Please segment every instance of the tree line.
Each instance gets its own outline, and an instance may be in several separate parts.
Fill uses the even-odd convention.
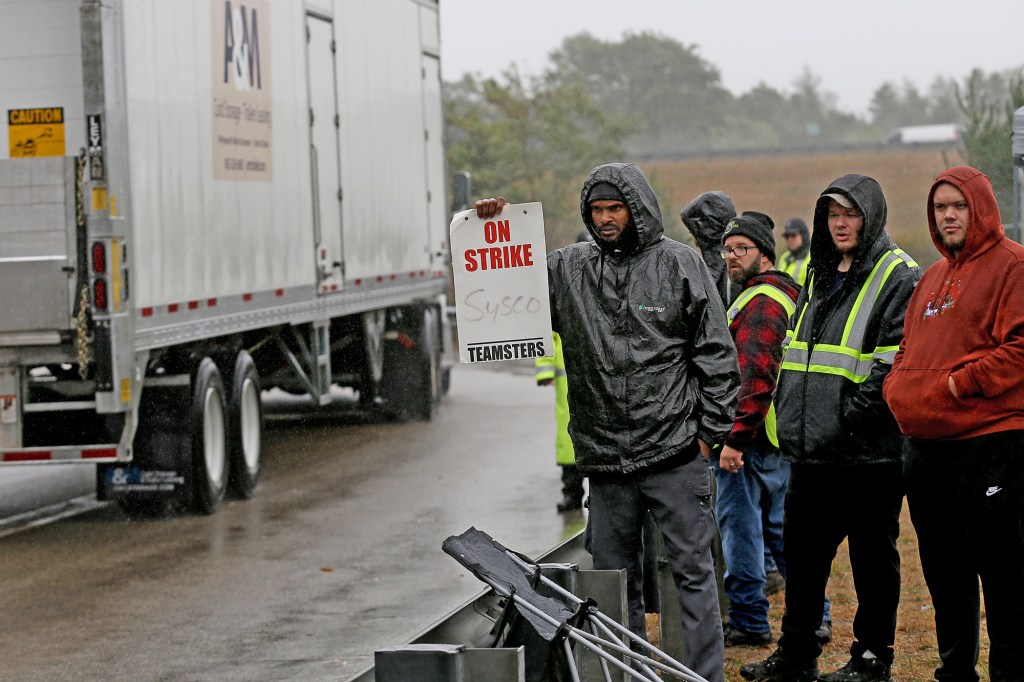
[[[966,127],[962,161],[983,170],[992,179],[1005,221],[1011,220],[1013,204],[1010,135],[1013,111],[1024,105],[1024,68],[988,74],[976,68],[961,80],[939,76],[924,92],[909,82],[883,82],[874,92],[866,118],[842,111],[819,77],[807,69],[794,80],[792,91],[782,92],[762,83],[737,96],[723,87],[718,69],[697,54],[698,45],[685,45],[671,38],[647,32],[625,34],[619,41],[605,41],[584,33],[568,37],[549,56],[549,66],[539,75],[526,76],[511,65],[498,79],[466,74],[458,81],[444,84],[448,168],[471,172],[475,197],[498,194],[543,201],[547,220],[579,226],[577,180],[593,166],[614,159],[667,158],[733,150],[806,150],[879,142],[895,127],[934,123],[957,123]]]

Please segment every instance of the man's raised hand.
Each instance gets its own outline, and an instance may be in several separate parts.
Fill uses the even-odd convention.
[[[493,198],[482,199],[475,202],[475,208],[478,217],[482,219],[489,219],[500,213],[505,204],[508,203],[504,197],[500,196]]]

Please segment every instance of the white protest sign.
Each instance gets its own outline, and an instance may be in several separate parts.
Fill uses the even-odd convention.
[[[542,207],[539,202],[505,205],[500,214],[489,220],[477,218],[474,208],[454,215],[450,228],[450,242],[452,254],[460,361],[469,363],[551,356],[553,352],[546,263],[546,250]]]

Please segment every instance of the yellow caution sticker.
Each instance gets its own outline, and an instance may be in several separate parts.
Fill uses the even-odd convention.
[[[65,156],[65,131],[63,106],[50,108],[14,109],[7,111],[9,154],[10,158],[25,158],[59,156]]]
[[[122,404],[129,403],[131,402],[131,382],[129,378],[125,378],[120,381],[120,397]]]

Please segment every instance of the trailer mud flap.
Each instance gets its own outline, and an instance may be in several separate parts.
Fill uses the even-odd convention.
[[[183,389],[166,388],[147,391],[143,395],[139,413],[140,423],[135,435],[133,450],[133,460],[129,463],[100,464],[97,468],[97,497],[101,500],[168,500],[173,497],[176,503],[186,504],[189,498],[193,473],[190,464],[191,443],[190,432],[182,425],[187,423],[185,408],[188,402],[188,391]]]

